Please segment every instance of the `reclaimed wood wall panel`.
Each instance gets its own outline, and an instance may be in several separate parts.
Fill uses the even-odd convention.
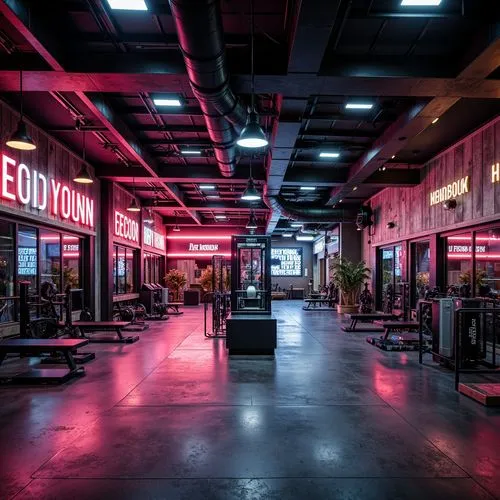
[[[134,196],[116,183],[112,183],[113,206],[114,212],[118,211],[125,216],[136,223],[138,226],[139,241],[135,242],[114,234],[114,221],[115,214],[112,214],[113,220],[113,240],[114,242],[137,248],[140,248],[142,240],[142,229],[141,212],[128,212],[127,209],[134,198]]]
[[[388,188],[371,198],[369,202],[375,214],[374,234],[371,238],[373,246],[411,238],[415,235],[452,229],[457,225],[473,225],[482,221],[500,218],[500,183],[492,184],[491,179],[491,167],[493,163],[500,162],[500,118],[497,118],[486,126],[428,162],[422,169],[420,185],[410,188]],[[469,175],[469,192],[457,197],[457,210],[444,210],[441,203],[430,206],[430,194],[434,191]],[[397,226],[393,229],[387,229],[387,222],[395,221]]]

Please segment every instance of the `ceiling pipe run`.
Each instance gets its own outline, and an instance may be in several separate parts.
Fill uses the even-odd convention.
[[[304,206],[289,202],[283,199],[281,195],[271,196],[267,194],[267,187],[265,185],[263,195],[264,202],[273,210],[280,213],[281,215],[290,219],[306,223],[351,223],[355,222],[357,214],[357,210],[347,209],[340,209],[325,207]]]
[[[219,0],[169,0],[171,11],[176,27],[180,46],[193,92],[200,104],[221,174],[225,177],[234,176],[237,157],[235,142],[246,121],[247,113],[230,88],[225,52],[220,4]]]

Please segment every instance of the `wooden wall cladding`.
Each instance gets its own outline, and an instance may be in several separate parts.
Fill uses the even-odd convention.
[[[408,239],[429,233],[451,230],[458,225],[463,227],[493,220],[500,219],[500,182],[492,183],[492,165],[500,161],[500,117],[430,161],[422,170],[421,182],[418,186],[409,188],[388,188],[371,198],[370,203],[375,216],[374,234],[370,238],[373,246]],[[457,198],[457,206],[455,210],[444,210],[442,201],[431,206],[430,197],[432,192],[468,176],[470,190]],[[387,227],[387,222],[393,222],[397,225],[392,229]],[[367,249],[365,245],[364,251],[366,259]]]
[[[21,163],[25,164],[31,172],[36,171],[44,175],[48,181],[49,206],[44,210],[33,207],[31,203],[23,204],[15,200],[10,200],[0,196],[0,211],[13,216],[23,216],[39,222],[46,222],[66,228],[93,234],[96,230],[100,214],[99,199],[100,188],[97,179],[92,185],[83,185],[75,183],[72,180],[81,168],[82,160],[40,129],[26,121],[28,131],[38,147],[33,151],[19,151],[5,146],[4,141],[17,127],[19,115],[6,104],[0,101],[0,136],[2,140],[0,147],[0,155],[3,161],[4,155],[15,161],[16,166],[9,165],[9,174],[17,170],[17,166]],[[62,217],[60,213],[54,214],[50,208],[51,196],[50,178],[93,201],[93,216],[94,224],[93,228],[81,222]],[[94,169],[89,165],[89,171],[94,177]],[[14,186],[15,182],[9,185]]]
[[[113,221],[112,225],[113,229],[113,241],[119,243],[139,248],[142,241],[142,233],[141,212],[128,212],[127,209],[134,198],[134,196],[116,183],[113,183],[112,187],[113,203]],[[136,242],[131,239],[122,237],[117,234],[117,230],[115,222],[116,212],[118,212],[123,216],[127,218],[135,224],[137,225],[138,239]]]

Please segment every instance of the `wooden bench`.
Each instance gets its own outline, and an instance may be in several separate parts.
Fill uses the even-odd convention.
[[[287,297],[287,293],[285,292],[272,291],[271,294],[271,299],[274,300],[285,300]]]
[[[184,302],[170,302],[168,303],[167,304],[167,311],[171,311],[172,312],[167,312],[168,315],[181,315],[185,312],[179,311],[179,307],[185,304],[182,303]]]
[[[419,345],[419,336],[414,334],[419,331],[419,322],[390,321],[380,322],[385,332],[382,337],[367,337],[366,341],[384,350],[417,350]],[[401,332],[394,338],[390,336],[395,332]]]
[[[381,320],[391,320],[395,318],[395,315],[388,313],[355,313],[353,314],[347,314],[345,315],[348,320],[349,318],[351,322],[349,326],[342,326],[341,329],[345,332],[369,332],[384,331],[383,327],[372,326],[356,328],[358,321],[363,322],[367,322]]]
[[[333,304],[333,300],[328,298],[324,298],[322,299],[304,299],[304,301],[307,305],[308,306],[302,308],[303,310],[318,310],[322,309],[329,310],[333,309],[332,304]],[[326,307],[321,307],[324,303],[328,306]],[[317,305],[321,306],[318,309]],[[311,308],[311,304],[313,305],[312,309]]]
[[[139,340],[139,336],[123,336],[124,327],[125,328],[131,325],[131,322],[125,321],[75,321],[70,324],[74,328],[78,328],[83,336],[93,343],[133,343]],[[106,335],[106,336],[87,335],[91,333],[102,332],[112,332],[114,331],[117,335],[112,337]]]
[[[73,351],[88,344],[89,339],[65,339],[56,338],[52,339],[8,339],[0,342],[0,364],[3,362],[7,354],[11,353],[22,354],[43,354],[57,352],[63,354],[68,368],[52,368],[34,369],[15,375],[0,376],[1,382],[6,382],[23,384],[44,383],[63,383],[73,377],[85,375],[85,371],[84,367],[77,367],[76,363],[73,357]]]

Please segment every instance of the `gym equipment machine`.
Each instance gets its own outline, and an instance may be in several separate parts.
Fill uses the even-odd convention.
[[[204,300],[204,335],[208,338],[226,338],[226,321],[231,309],[231,304],[229,286],[231,275],[230,263],[223,257],[215,254],[212,258],[212,292],[205,293]],[[207,321],[209,304],[211,304],[212,326],[212,330],[210,333],[207,328]]]
[[[146,318],[147,314],[144,304],[130,305],[123,305],[119,302],[115,304],[113,314],[113,319],[117,321],[122,321],[131,322],[130,326],[124,328],[124,331],[139,331],[141,332],[149,329],[149,325],[143,320]]]
[[[148,283],[143,283],[141,290],[139,293],[139,300],[144,307],[147,315],[146,315],[145,319],[150,320],[168,320],[168,289],[158,284]]]

